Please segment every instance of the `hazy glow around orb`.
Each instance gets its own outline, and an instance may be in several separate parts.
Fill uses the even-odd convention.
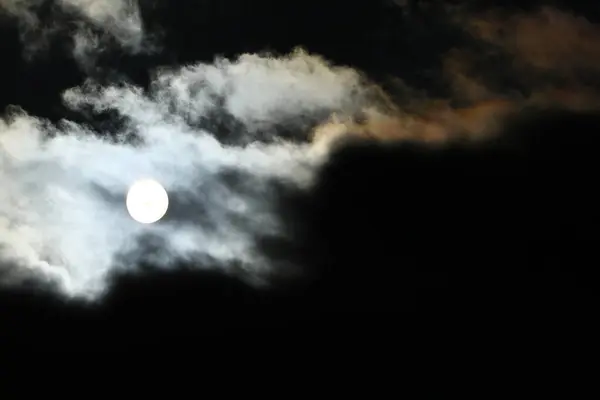
[[[139,223],[148,224],[154,223],[161,219],[166,214],[169,203],[168,194],[161,184],[156,181],[149,179],[143,179],[135,182],[129,189],[126,200],[126,206],[131,217]]]

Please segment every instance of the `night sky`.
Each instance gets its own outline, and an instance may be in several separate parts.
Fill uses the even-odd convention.
[[[330,338],[367,335],[403,341],[490,320],[516,324],[544,316],[568,316],[584,323],[597,309],[600,212],[597,181],[600,122],[600,6],[554,1],[487,2],[395,1],[144,1],[126,10],[122,1],[0,1],[0,192],[0,334],[48,348],[102,343],[108,346],[153,342],[169,346],[176,338],[275,337]],[[138,175],[152,175],[166,186],[172,205],[164,219],[146,229],[124,213],[124,192]]]

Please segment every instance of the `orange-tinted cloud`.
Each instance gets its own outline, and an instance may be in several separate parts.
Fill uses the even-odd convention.
[[[589,21],[583,17],[546,7],[533,12],[507,15],[505,11],[494,10],[474,15],[454,15],[457,28],[466,30],[475,39],[479,47],[465,45],[453,49],[443,56],[440,68],[451,92],[450,98],[418,98],[418,105],[398,106],[398,110],[390,112],[366,111],[358,123],[355,118],[338,116],[315,130],[316,140],[345,134],[387,140],[413,140],[437,142],[459,137],[479,138],[498,131],[506,117],[528,106],[543,108],[561,108],[576,111],[600,110],[599,86],[600,82],[600,26]]]
[[[516,62],[522,66],[526,66],[558,73],[568,76],[579,73],[592,72],[596,73],[600,72],[600,27],[592,23],[582,16],[577,16],[551,8],[545,7],[534,13],[514,15],[503,17],[497,12],[491,12],[476,18],[472,18],[466,29],[480,39],[502,48],[514,56]]]

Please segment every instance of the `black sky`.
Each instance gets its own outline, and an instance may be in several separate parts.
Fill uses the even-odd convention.
[[[159,341],[168,344],[174,339],[255,333],[264,337],[287,335],[313,338],[338,332],[381,331],[389,335],[419,336],[416,331],[454,320],[457,325],[495,317],[515,322],[529,316],[596,313],[598,296],[597,272],[600,214],[596,195],[600,113],[593,111],[524,108],[507,120],[499,139],[470,146],[455,144],[439,148],[417,144],[356,141],[336,152],[319,176],[319,185],[308,194],[282,188],[279,194],[280,214],[294,240],[260,238],[258,245],[271,257],[297,260],[308,272],[303,279],[280,286],[272,292],[257,290],[214,272],[197,272],[185,264],[176,272],[147,272],[118,278],[105,303],[98,308],[64,300],[40,290],[4,289],[0,293],[0,327],[18,340],[47,337],[44,346],[90,342],[92,338],[108,344]],[[245,52],[287,53],[299,45],[338,64],[356,67],[395,95],[393,77],[401,77],[408,85],[426,91],[430,97],[451,98],[451,90],[441,71],[442,56],[471,39],[446,21],[448,10],[435,2],[429,8],[412,1],[412,8],[399,7],[388,1],[320,1],[288,2],[182,1],[160,2],[152,9],[141,7],[149,31],[159,32],[164,51],[149,55],[131,55],[117,49],[101,54],[95,78],[107,81],[118,75],[145,87],[149,81],[149,71],[160,65],[174,65],[213,60],[216,55],[232,57]],[[61,103],[60,92],[86,79],[66,49],[67,35],[51,38],[49,50],[26,60],[17,24],[9,18],[0,19],[0,48],[2,71],[0,78],[0,109],[15,103],[32,114],[55,121],[66,116],[109,131],[111,122],[72,114]],[[545,2],[519,2],[519,6],[502,5],[504,12],[517,13]],[[595,22],[599,10],[569,5]],[[474,9],[490,7],[479,1]]]

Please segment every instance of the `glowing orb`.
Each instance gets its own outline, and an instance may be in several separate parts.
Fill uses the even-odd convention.
[[[139,223],[148,224],[154,223],[161,219],[166,214],[169,203],[168,194],[161,184],[156,181],[150,179],[146,179],[135,182],[130,188],[126,198],[126,206],[131,217]]]

